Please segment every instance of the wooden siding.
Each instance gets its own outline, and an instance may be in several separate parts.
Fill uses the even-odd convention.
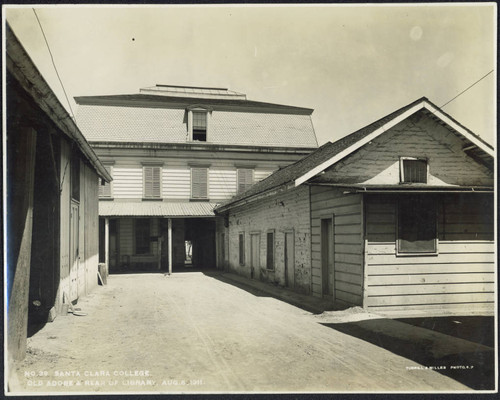
[[[98,240],[99,233],[98,214],[98,181],[96,172],[85,164],[83,181],[85,182],[85,192],[83,193],[85,205],[85,211],[83,217],[85,230],[84,233],[84,246],[83,257],[85,264],[85,290],[87,294],[95,288],[98,283],[97,279],[99,243]]]
[[[367,294],[365,307],[379,313],[390,312],[428,310],[432,305],[437,311],[441,305],[443,310],[457,309],[467,304],[467,310],[461,311],[469,313],[479,310],[493,309],[495,285],[495,245],[493,241],[493,209],[491,196],[479,194],[447,196],[438,197],[438,254],[398,256],[396,249],[396,224],[397,203],[395,197],[384,196],[368,197],[366,201],[366,225],[367,247],[366,253],[367,277],[366,288]]]
[[[334,278],[334,301],[340,305],[362,305],[363,261],[362,218],[361,195],[344,195],[341,190],[325,187],[311,186],[311,256],[312,290],[314,295],[322,297],[321,230],[321,219],[335,216],[334,223],[334,267],[335,271]]]
[[[162,172],[161,193],[163,199],[177,201],[185,201],[191,198],[191,169],[188,163],[197,159],[188,160],[170,159],[166,160],[154,158],[136,160],[127,158],[117,160],[113,166],[112,198],[117,199],[134,199],[139,200],[143,198],[143,169],[141,161],[163,162]],[[217,202],[227,200],[236,194],[237,186],[237,168],[233,162],[221,159],[211,164],[208,173],[208,180],[209,200]],[[274,170],[278,169],[278,164],[273,167],[266,163],[262,167],[257,166],[254,173],[256,182],[270,175]]]
[[[466,155],[462,149],[463,143],[456,135],[427,116],[418,113],[414,117],[397,125],[326,171],[324,177],[330,177],[335,181],[374,184],[400,184],[400,168],[399,157],[427,158],[429,168],[428,185],[468,185],[493,186],[493,172]]]
[[[61,194],[60,199],[61,203],[60,210],[60,283],[56,300],[56,308],[59,309],[63,301],[63,294],[69,295],[70,285],[70,212],[71,208],[70,167],[70,147],[68,143],[65,139],[61,138],[60,154],[61,154],[59,171],[60,175]]]

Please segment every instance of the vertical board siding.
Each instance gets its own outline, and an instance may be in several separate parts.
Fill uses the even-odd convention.
[[[95,288],[98,283],[97,279],[99,242],[98,241],[99,234],[98,223],[98,203],[97,199],[98,193],[98,181],[96,172],[88,166],[85,166],[85,186],[84,199],[85,203],[84,222],[85,227],[84,236],[85,245],[84,246],[84,257],[86,268],[86,288],[87,294]]]
[[[327,187],[311,186],[311,249],[312,257],[311,271],[313,278],[313,295],[322,296],[321,229],[321,219],[335,216],[334,237],[334,267],[335,271],[334,278],[334,294],[336,303],[347,306],[354,305],[362,305],[363,260],[361,195],[344,195],[341,190]]]
[[[366,205],[367,265],[367,290],[366,307],[378,313],[406,310],[447,310],[461,307],[463,311],[468,313],[493,308],[495,296],[495,245],[493,239],[493,211],[484,195],[477,194],[470,197],[442,196],[439,201],[438,222],[438,255],[419,255],[398,256],[396,252],[397,218],[397,203],[395,198],[386,196],[367,197]],[[468,310],[463,310],[464,304]]]
[[[121,218],[119,225],[119,241],[120,255],[134,255],[133,233],[134,234],[133,222],[133,218]]]
[[[60,284],[58,289],[57,302],[58,307],[62,304],[63,298],[63,294],[69,295],[70,283],[69,270],[70,272],[70,216],[71,204],[70,195],[71,197],[70,182],[69,164],[70,158],[70,148],[67,142],[64,138],[61,138],[61,162],[59,170],[60,172],[61,192],[60,201]]]

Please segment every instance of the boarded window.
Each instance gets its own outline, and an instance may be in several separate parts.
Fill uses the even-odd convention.
[[[266,264],[266,268],[270,270],[274,270],[275,261],[274,258],[274,250],[275,246],[274,239],[274,233],[275,232],[271,231],[267,233],[267,253]]]
[[[161,166],[143,166],[144,178],[144,198],[161,198]]]
[[[107,182],[102,179],[99,179],[99,197],[112,197],[111,184],[110,182]],[[106,169],[111,176],[112,173],[112,167],[110,166],[105,166]]]
[[[402,159],[402,183],[427,183],[427,160],[409,159]]]
[[[245,191],[253,185],[253,170],[251,169],[238,169],[237,172],[237,176],[238,180],[237,185],[238,185],[237,190],[237,194],[241,193]]]
[[[239,263],[240,265],[244,265],[245,263],[245,248],[244,233],[240,233],[239,236]]]
[[[208,168],[191,168],[191,197],[194,199],[208,199]]]
[[[135,220],[135,253],[139,255],[142,254],[146,254],[150,253],[150,219],[145,219],[141,218]]]
[[[203,111],[193,111],[193,140],[198,141],[207,141],[207,112]]]
[[[406,197],[400,197],[398,205],[398,253],[437,253],[437,225],[436,202],[435,198],[430,196],[423,196],[414,195]]]

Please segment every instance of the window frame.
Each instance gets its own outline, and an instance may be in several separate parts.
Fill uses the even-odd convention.
[[[434,210],[433,214],[434,222],[433,231],[433,237],[432,241],[433,245],[433,250],[414,251],[416,250],[405,250],[402,245],[404,240],[401,238],[402,230],[401,218],[402,208],[401,204],[405,201],[414,201],[414,197],[399,196],[395,203],[396,211],[396,256],[437,256],[439,253],[439,246],[438,211],[439,213],[438,199],[434,197],[430,198],[430,201],[433,205]]]
[[[143,200],[162,200],[163,196],[162,197],[163,189],[163,164],[153,163],[142,163],[142,172],[143,194]],[[147,196],[146,185],[146,168],[152,168],[152,175],[153,179],[151,184],[154,185],[154,168],[159,168],[159,192],[158,196],[152,195]],[[152,188],[152,193],[155,190]]]
[[[134,218],[134,226],[133,224],[134,230],[134,238],[133,243],[134,255],[141,256],[145,256],[150,255],[152,254],[151,241],[150,239],[151,235],[151,218]],[[148,246],[147,252],[142,253],[138,253],[137,248],[137,225],[139,221],[143,220],[141,221],[146,221],[148,222],[149,234],[147,238]]]
[[[191,165],[190,168],[190,199],[193,200],[209,200],[209,189],[210,191],[209,182],[209,174],[210,168],[209,166],[195,165]],[[194,182],[193,179],[194,175],[193,174],[193,170],[205,170],[206,172],[206,193],[205,197],[195,197],[193,192],[193,186]]]
[[[266,233],[266,270],[271,271],[275,271],[276,269],[276,231],[273,229],[268,229]],[[272,250],[271,248],[272,254],[272,265],[270,269],[269,262],[269,253],[270,255],[269,248],[269,235],[272,234]]]
[[[212,109],[206,107],[200,106],[189,106],[187,109],[188,116],[187,120],[188,124],[188,139],[190,142],[203,143],[208,142],[210,129],[210,124]],[[205,140],[195,140],[194,137],[195,126],[194,125],[194,113],[201,113],[205,114]]]
[[[239,264],[240,266],[244,266],[246,262],[245,243],[245,232],[239,232],[238,237],[238,250]]]
[[[113,199],[113,180],[110,182],[105,182],[103,179],[99,178],[99,187],[98,196],[100,200],[106,200]],[[103,165],[112,178],[113,176],[114,168],[113,163],[109,163],[103,162]],[[105,195],[101,193],[101,186],[104,193],[104,187],[109,187],[109,195]]]
[[[401,155],[399,164],[400,174],[400,184],[427,184],[429,179],[429,166],[428,159],[424,157],[412,157],[402,156]],[[404,167],[405,161],[424,161],[426,165],[425,180],[425,182],[413,182],[407,181],[405,180]]]
[[[255,173],[254,168],[241,167],[237,167],[236,192],[238,194],[242,193],[249,189],[255,182]],[[250,176],[251,183],[243,183],[245,189],[241,190],[240,189],[240,171],[244,171],[245,174],[247,174],[246,173],[250,172],[251,178]],[[247,177],[246,175],[245,175],[245,181]]]

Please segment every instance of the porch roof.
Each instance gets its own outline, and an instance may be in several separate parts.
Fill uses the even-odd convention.
[[[163,202],[157,201],[129,202],[99,201],[99,216],[116,217],[170,217],[174,218],[201,217],[214,217],[213,210],[217,204],[208,202]]]

